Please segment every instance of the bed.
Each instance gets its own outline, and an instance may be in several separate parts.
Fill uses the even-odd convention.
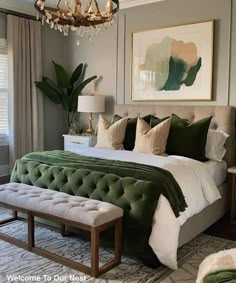
[[[128,115],[129,117],[144,116],[150,114],[160,117],[165,117],[174,113],[192,122],[202,119],[202,118],[211,116],[213,117],[210,128],[216,130],[221,130],[229,134],[230,136],[225,145],[227,151],[224,159],[228,167],[229,167],[235,164],[235,150],[232,145],[235,134],[235,108],[228,106],[177,106],[167,105],[169,106],[161,105],[156,106],[146,105],[115,105],[115,114],[122,116],[122,117]],[[181,227],[179,241],[179,247],[192,239],[210,226],[223,216],[229,209],[230,188],[225,179],[225,182],[221,182],[218,186],[222,198],[212,205],[203,210],[202,212],[194,216],[190,219]]]
[[[176,257],[177,245],[180,247],[210,226],[221,217],[222,217],[229,208],[228,201],[230,194],[226,180],[226,172],[227,166],[234,164],[234,149],[232,146],[232,140],[235,135],[235,113],[234,108],[223,106],[156,106],[134,105],[115,105],[115,114],[122,116],[136,117],[151,114],[160,118],[168,116],[174,113],[192,122],[199,120],[206,117],[213,116],[210,128],[222,130],[231,136],[227,141],[226,145],[227,151],[224,162],[219,164],[213,163],[207,164],[211,173],[207,184],[205,188],[205,195],[211,188],[212,179],[218,185],[218,189],[214,196],[212,194],[212,201],[208,201],[212,204],[203,209],[195,210],[194,216],[188,217],[182,217],[180,224],[176,222],[176,217],[170,213],[169,219],[164,221],[165,216],[156,218],[156,212],[153,219],[156,229],[152,229],[151,235],[149,239],[149,243],[159,260],[164,264],[174,269],[177,269],[177,261]],[[193,160],[188,160],[184,158],[174,156],[170,158],[172,162],[181,164],[187,168],[187,166],[194,167],[194,170],[199,170],[204,174],[203,170],[199,164]],[[32,179],[27,178],[27,172],[18,170],[17,165],[12,175],[12,181],[19,182],[32,183]],[[112,154],[112,159],[137,162],[137,158],[132,160],[133,152],[126,153],[117,151]],[[108,158],[109,152],[105,152],[93,149],[88,152],[77,152],[81,154],[101,158],[105,156]],[[162,215],[165,215],[165,211],[170,211],[168,204],[163,197],[162,203],[160,199],[156,211],[162,209]],[[165,169],[171,171],[172,165],[162,157],[159,162],[160,167],[165,164]],[[138,158],[146,158],[146,164],[153,165],[151,162],[152,157],[139,155]],[[167,246],[164,241],[166,241],[168,235],[176,235],[168,239],[171,242]],[[181,182],[181,175],[177,181]],[[23,161],[29,163],[29,159]],[[168,233],[166,233],[166,227],[168,227]],[[168,226],[166,226],[166,221],[168,221]],[[123,153],[123,159],[120,157]],[[165,249],[162,248],[165,244]],[[221,199],[219,197],[220,193]]]

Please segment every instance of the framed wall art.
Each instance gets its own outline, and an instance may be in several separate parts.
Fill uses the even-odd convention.
[[[132,101],[206,101],[212,99],[212,83],[213,61],[213,30],[214,24],[213,20],[204,22],[188,24],[151,30],[137,32],[133,33],[132,76]]]

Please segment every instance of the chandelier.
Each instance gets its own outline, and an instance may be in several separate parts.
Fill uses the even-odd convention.
[[[91,41],[91,37],[95,34],[97,34],[107,28],[114,23],[116,15],[119,9],[119,0],[63,0],[55,0],[55,7],[51,7],[46,4],[47,0],[36,0],[34,5],[37,11],[37,19],[41,13],[42,17],[42,24],[46,23],[50,25],[54,29],[64,33],[64,35],[68,35],[70,30],[76,32],[79,36],[83,37],[84,34],[87,34],[89,38],[89,41]],[[77,46],[79,43],[77,41]]]

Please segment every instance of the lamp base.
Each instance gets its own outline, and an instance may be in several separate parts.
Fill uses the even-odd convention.
[[[91,112],[89,115],[89,127],[86,131],[86,133],[90,135],[94,135],[95,133],[95,132],[92,125],[93,118],[93,114]]]
[[[88,128],[86,131],[87,134],[90,135],[94,135],[95,132],[93,128]]]

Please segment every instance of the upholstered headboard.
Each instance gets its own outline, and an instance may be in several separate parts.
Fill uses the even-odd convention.
[[[122,116],[127,116],[131,117],[144,116],[150,114],[162,118],[170,115],[174,113],[182,118],[187,119],[191,122],[194,122],[200,119],[211,116],[213,117],[210,128],[215,129],[221,130],[229,134],[231,136],[227,141],[225,146],[227,151],[225,159],[229,167],[235,163],[235,150],[232,144],[235,137],[235,108],[228,106],[188,106],[152,105],[115,105],[115,114]]]

